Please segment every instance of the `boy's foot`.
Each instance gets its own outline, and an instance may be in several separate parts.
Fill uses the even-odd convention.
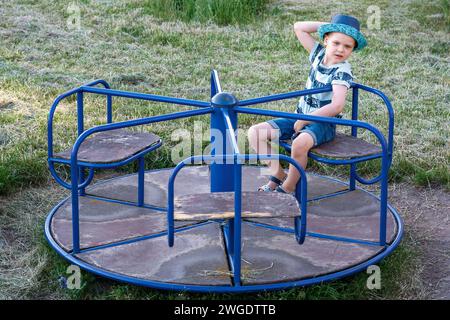
[[[258,191],[269,192],[273,192],[276,188],[282,184],[287,177],[287,174],[281,181],[280,179],[276,177],[271,175],[270,177],[269,175],[269,182],[266,184],[258,188]]]
[[[277,192],[288,194],[293,195],[291,196],[295,196],[295,192],[294,191],[292,192],[287,191],[281,186],[283,185],[278,185],[275,190]]]

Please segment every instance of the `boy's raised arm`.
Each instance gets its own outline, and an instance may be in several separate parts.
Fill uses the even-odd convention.
[[[326,24],[328,23],[326,22],[312,21],[304,21],[302,22],[298,22],[294,23],[294,31],[298,39],[302,45],[308,52],[309,53],[312,49],[316,41],[310,34],[316,32],[321,25]]]

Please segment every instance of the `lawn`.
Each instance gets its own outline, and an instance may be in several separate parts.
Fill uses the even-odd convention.
[[[78,1],[74,10],[66,1],[0,1],[0,251],[0,298],[56,298],[61,299],[108,298],[129,299],[227,298],[232,296],[218,296],[169,293],[134,287],[96,278],[83,272],[84,285],[82,290],[73,291],[60,288],[57,279],[69,265],[50,250],[43,236],[43,222],[50,209],[67,194],[52,182],[46,165],[47,149],[47,118],[50,107],[56,96],[70,89],[98,78],[105,79],[116,89],[209,101],[209,75],[212,68],[218,70],[223,89],[242,99],[303,89],[309,70],[307,54],[295,38],[292,28],[294,22],[300,20],[329,20],[333,13],[344,12],[359,17],[369,44],[367,50],[353,54],[350,60],[356,81],[382,90],[392,102],[395,112],[395,150],[390,175],[390,183],[403,183],[421,188],[443,188],[447,193],[450,189],[449,150],[449,30],[448,1],[351,1],[341,2],[271,1],[264,14],[245,23],[225,24],[202,20],[183,21],[152,16],[147,1]],[[364,286],[368,275],[362,274],[329,284],[272,293],[246,295],[241,298],[310,299],[421,298],[421,284],[411,283],[410,277],[418,262],[416,258],[420,251],[407,233],[403,244],[380,264],[387,282],[381,291],[370,291]],[[114,121],[136,118],[190,109],[186,107],[141,102],[130,104],[124,99],[114,99]],[[61,103],[56,116],[55,149],[60,150],[70,147],[76,136],[76,107],[73,99]],[[193,129],[194,119],[152,125],[148,129],[163,137],[166,143],[157,156],[147,163],[149,169],[173,166],[170,149],[178,142],[170,137],[177,128]],[[386,130],[386,115],[379,100],[362,93],[360,118]],[[104,101],[98,98],[86,97],[86,128],[104,122]],[[380,9],[380,28],[367,28],[371,13],[367,9],[373,4]],[[292,112],[296,101],[290,100],[260,107]],[[241,116],[239,124],[243,133],[251,125],[265,118]],[[360,169],[366,175],[374,174],[380,165],[374,161]],[[312,163],[312,169],[340,175],[339,171]],[[347,106],[345,113],[348,119],[351,112]],[[207,122],[207,117],[197,118]]]

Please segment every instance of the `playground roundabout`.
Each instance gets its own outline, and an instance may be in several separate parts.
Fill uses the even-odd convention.
[[[180,220],[175,223],[175,243],[173,247],[167,246],[167,217],[162,208],[167,204],[167,187],[172,168],[145,172],[145,207],[136,206],[137,175],[131,175],[97,183],[86,189],[86,195],[80,198],[80,252],[72,255],[72,229],[71,198],[66,199],[57,205],[47,218],[45,229],[47,238],[54,249],[68,260],[97,275],[134,284],[163,289],[202,291],[238,292],[276,289],[313,284],[347,276],[364,270],[369,266],[377,263],[398,245],[402,232],[401,220],[394,208],[388,206],[387,225],[387,244],[383,246],[378,245],[379,231],[379,198],[361,189],[350,191],[347,184],[331,178],[308,174],[308,230],[304,244],[298,245],[294,235],[294,219],[289,217],[260,218],[256,215],[245,217],[245,211],[264,212],[264,203],[250,200],[256,188],[267,180],[261,167],[244,166],[242,176],[243,209],[241,256],[242,261],[240,286],[234,283],[232,266],[229,262],[225,235],[227,226],[225,220],[217,219],[209,220],[201,212],[226,211],[233,209],[233,198],[224,195],[219,206],[214,205],[212,198],[208,198],[210,183],[208,166],[192,166],[181,171],[175,183],[175,212],[179,209],[185,215],[200,212],[196,220]],[[281,211],[292,210],[293,216],[299,212],[282,194],[274,194],[269,199],[273,207]]]
[[[105,80],[97,80],[66,92],[55,99],[48,118],[48,163],[51,174],[58,183],[71,191],[71,196],[55,206],[46,219],[45,234],[51,246],[67,260],[94,274],[124,282],[161,289],[206,292],[239,292],[275,290],[330,281],[361,272],[390,254],[399,245],[403,232],[403,224],[398,212],[388,204],[388,174],[393,154],[394,113],[388,98],[379,90],[356,83],[352,84],[352,120],[252,108],[248,106],[323,92],[332,91],[331,86],[304,90],[239,101],[233,94],[222,91],[217,73],[214,69],[211,73],[211,100],[208,102],[113,90]],[[351,127],[351,135],[338,134],[334,140],[311,149],[309,156],[314,160],[328,164],[349,166],[349,180],[345,182],[329,177],[308,173],[292,158],[283,154],[248,154],[240,152],[237,140],[238,114],[245,114],[308,120]],[[210,115],[211,154],[191,156],[181,161],[173,168],[145,171],[146,156],[164,144],[162,139],[153,133],[133,131],[129,128],[202,115]],[[152,101],[196,107],[197,109],[113,123],[113,97]],[[76,94],[78,136],[72,148],[61,152],[53,152],[54,115],[59,102]],[[301,175],[294,194],[256,191],[269,179],[264,168],[250,165],[258,161],[276,159],[294,166]],[[387,135],[371,124],[358,120],[358,98],[360,89],[381,97],[389,115]],[[87,93],[106,97],[106,124],[84,130],[84,97]],[[120,167],[133,161],[138,163],[138,173],[91,184],[95,170]],[[356,164],[375,159],[381,159],[381,169],[379,175],[369,180],[358,175]],[[55,169],[55,164],[70,166],[70,182],[64,181]],[[358,137],[358,130],[368,130],[379,141],[376,145]],[[379,183],[379,197],[359,186]],[[279,141],[279,145],[290,151],[291,141]]]

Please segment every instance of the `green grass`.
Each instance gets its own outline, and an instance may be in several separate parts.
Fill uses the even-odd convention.
[[[265,13],[267,5],[271,1],[265,0],[146,0],[143,4],[137,3],[132,6],[135,7],[142,5],[144,13],[149,14],[167,20],[179,20],[187,22],[194,21],[203,23],[212,22],[219,25],[244,24],[252,22],[258,17]]]
[[[450,14],[449,16],[450,9],[450,5],[449,0],[439,0],[441,1],[430,2],[432,3],[416,2],[413,3],[413,12],[415,15],[420,12],[422,14],[417,15],[419,20],[423,25],[437,29],[445,30],[450,31]]]
[[[445,23],[447,26],[447,28],[450,28],[450,1],[448,0],[441,0],[441,6],[443,13]]]
[[[47,146],[46,136],[48,111],[56,96],[70,89],[97,78],[104,78],[116,89],[209,101],[209,75],[212,67],[218,70],[224,90],[232,92],[240,99],[303,89],[308,72],[307,53],[301,48],[292,31],[293,22],[300,20],[328,20],[336,8],[360,17],[369,45],[363,52],[353,54],[350,60],[358,82],[380,89],[389,96],[395,111],[395,141],[394,158],[390,175],[391,182],[405,182],[420,186],[443,187],[449,189],[449,89],[450,77],[448,65],[448,1],[382,1],[377,3],[382,11],[381,30],[367,30],[365,22],[370,1],[324,2],[260,1],[239,2],[257,4],[257,10],[238,18],[232,9],[232,1],[217,1],[226,8],[211,7],[209,16],[194,1],[177,2],[179,7],[190,6],[190,10],[168,12],[151,6],[162,5],[162,1],[133,1],[109,2],[79,1],[81,30],[67,28],[68,4],[64,1],[37,1],[22,0],[13,2],[3,1],[0,10],[0,31],[2,42],[0,49],[0,195],[16,198],[31,187],[48,188],[50,177],[46,164]],[[25,233],[22,229],[25,202],[0,208],[1,228],[24,236],[19,242],[35,244],[33,252],[18,247],[17,253],[3,252],[6,261],[20,262],[20,253],[27,254],[28,267],[21,271],[24,280],[32,270],[39,270],[30,289],[5,279],[9,296],[19,297],[54,296],[61,298],[133,298],[178,298],[177,294],[162,295],[158,292],[100,280],[84,274],[88,282],[82,292],[70,293],[59,289],[55,279],[67,266],[44,242],[41,228],[44,216],[56,202],[56,198],[32,188],[25,200],[40,202],[39,220],[33,219],[30,208]],[[345,297],[371,298],[373,293],[362,291],[361,285],[366,275],[358,276],[322,286],[252,297],[297,298]],[[72,98],[61,102],[55,117],[55,151],[70,148],[76,137],[76,101]],[[193,129],[194,118],[145,127],[164,137],[165,146],[147,161],[148,168],[162,168],[174,165],[170,158],[171,149],[177,142],[171,140],[171,133],[178,128]],[[184,110],[189,108],[154,103],[132,102],[118,98],[114,100],[114,121]],[[397,250],[383,264],[383,274],[390,275],[393,288],[378,294],[382,298],[404,294],[394,277],[401,268],[394,265],[410,265],[412,247]],[[386,131],[386,116],[379,99],[361,92],[360,118]],[[97,97],[86,96],[86,128],[103,123],[105,116],[105,100]],[[358,167],[361,174],[369,177],[377,174],[380,167],[376,160]],[[259,106],[263,108],[292,111],[297,101],[292,100]],[[342,174],[347,171],[310,162],[310,168],[321,172]],[[238,120],[241,130],[267,118],[243,116]],[[373,137],[363,131],[362,136],[373,142]],[[127,172],[137,169],[131,165],[122,169]],[[349,104],[345,116],[350,117]]]

